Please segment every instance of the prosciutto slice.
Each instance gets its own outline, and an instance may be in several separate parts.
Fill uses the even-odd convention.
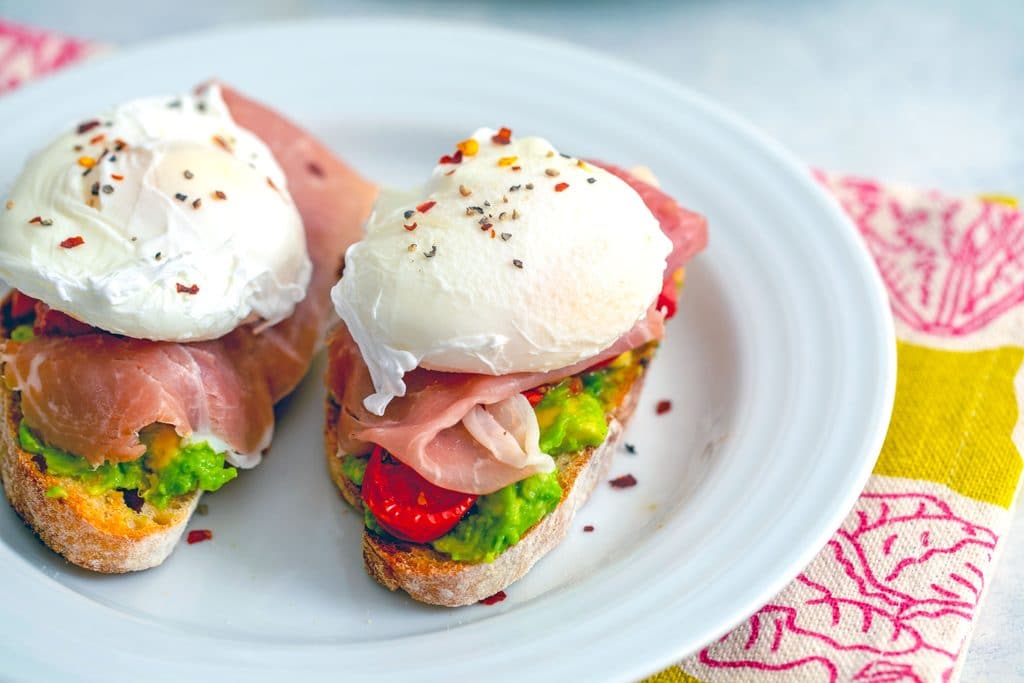
[[[490,493],[538,471],[550,470],[542,460],[533,458],[516,461],[498,457],[472,436],[463,420],[478,407],[497,404],[534,387],[559,381],[663,335],[663,315],[652,308],[647,315],[613,345],[597,356],[577,364],[546,373],[517,373],[499,376],[435,371],[419,368],[405,374],[406,396],[394,398],[381,418],[368,411],[361,400],[374,390],[372,380],[358,348],[343,323],[337,326],[330,341],[327,381],[331,392],[342,407],[338,423],[338,444],[345,453],[365,453],[376,443],[413,468],[434,484],[451,490],[480,494]]]
[[[280,115],[225,87],[222,93],[236,121],[262,138],[286,173],[291,194],[304,221],[307,243],[314,269],[307,295],[288,319],[263,330],[258,324],[244,325],[218,340],[188,344],[148,341],[116,336],[97,330],[75,336],[42,336],[23,343],[7,341],[0,348],[4,363],[3,376],[8,387],[21,392],[21,408],[26,421],[47,443],[87,458],[92,463],[135,460],[146,451],[138,436],[140,430],[156,422],[172,425],[181,436],[197,433],[223,441],[234,453],[229,455],[236,463],[254,465],[270,443],[274,425],[273,404],[292,391],[305,374],[332,315],[329,292],[337,278],[345,249],[362,236],[362,225],[376,195],[375,187],[348,168],[312,137]]]
[[[343,323],[336,327],[329,341],[328,388],[340,406],[337,436],[340,452],[362,454],[378,444],[433,483],[446,489],[484,495],[553,466],[550,458],[536,456],[536,420],[531,411],[527,417],[521,413],[522,404],[514,402],[521,392],[545,384],[553,383],[663,336],[663,314],[652,307],[646,316],[612,346],[591,359],[548,373],[519,373],[500,376],[442,372],[418,368],[405,375],[406,395],[393,399],[382,417],[365,410],[363,399],[374,391],[372,380],[358,348]],[[706,220],[701,216],[682,208],[665,193],[621,169],[598,162],[593,162],[625,180],[642,198],[674,245],[665,271],[668,277],[707,244]]]

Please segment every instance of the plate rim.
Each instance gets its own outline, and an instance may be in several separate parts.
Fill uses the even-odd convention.
[[[764,584],[757,597],[733,608],[713,635],[695,647],[690,641],[664,646],[661,656],[625,663],[612,673],[617,678],[637,678],[680,661],[705,643],[728,632],[785,586],[812,560],[839,526],[864,488],[886,435],[894,399],[896,378],[896,337],[886,289],[872,259],[853,222],[800,161],[779,142],[721,104],[698,91],[651,70],[579,44],[550,37],[468,21],[382,17],[338,17],[249,22],[172,35],[110,51],[26,84],[0,99],[0,109],[14,110],[46,93],[73,81],[78,75],[107,64],[125,61],[139,54],[164,51],[210,39],[236,38],[256,34],[289,34],[311,31],[395,30],[420,29],[431,31],[469,31],[499,40],[512,40],[542,49],[574,55],[604,69],[624,74],[661,94],[672,94],[743,134],[781,165],[831,219],[846,248],[859,264],[860,273],[872,285],[866,295],[879,315],[873,322],[882,350],[879,401],[873,407],[874,419],[859,462],[855,486],[848,487],[830,513],[817,523],[813,543],[808,542],[784,564],[788,569]],[[310,647],[337,647],[332,645],[314,645]]]

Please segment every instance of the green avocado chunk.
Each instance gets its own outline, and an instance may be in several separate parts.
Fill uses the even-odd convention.
[[[342,471],[343,475],[357,486],[361,486],[364,478],[368,460],[368,458],[349,454],[342,457]]]
[[[27,341],[33,339],[35,335],[34,332],[33,325],[29,324],[22,324],[14,328],[11,332],[10,339],[14,341],[21,342]]]
[[[188,494],[198,489],[205,491],[215,491],[229,481],[237,477],[237,470],[233,467],[225,467],[224,453],[217,453],[206,441],[182,446],[176,455],[172,457],[164,467],[151,473],[148,487],[140,493],[143,498],[158,508],[164,508],[173,497]]]
[[[27,452],[44,457],[47,473],[78,480],[92,496],[112,490],[137,490],[142,498],[159,509],[164,509],[173,497],[190,493],[198,489],[214,491],[237,476],[237,469],[225,466],[224,453],[218,453],[206,442],[183,445],[157,470],[149,466],[149,453],[134,461],[118,463],[106,462],[94,468],[86,459],[43,444],[22,419],[19,428],[20,447]]]
[[[540,432],[539,444],[541,451],[552,456],[577,452],[585,448],[602,444],[607,435],[608,427],[604,406],[600,400],[586,391],[578,390],[574,391],[572,381],[566,380],[547,391],[541,401],[535,406]]]
[[[469,562],[493,562],[504,550],[516,544],[530,528],[553,510],[561,500],[562,490],[555,472],[533,475],[490,494],[481,496],[465,518],[449,532],[431,543],[436,551],[449,555],[453,560]]]

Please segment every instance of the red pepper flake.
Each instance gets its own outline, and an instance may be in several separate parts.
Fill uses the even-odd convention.
[[[536,406],[543,398],[546,391],[546,387],[533,388],[522,393],[527,399],[531,406]]]
[[[511,169],[512,171],[517,172],[521,171],[522,167],[518,165],[514,165],[516,166],[512,166]]]
[[[453,155],[445,155],[441,156],[438,163],[441,164],[460,164],[463,159],[463,153],[461,150],[457,150]]]
[[[105,134],[101,134],[97,135],[90,139],[88,144],[93,145],[97,144],[105,139]]]
[[[494,144],[505,145],[510,144],[510,140],[512,133],[511,129],[502,126],[497,134],[493,135],[491,139]]]
[[[590,533],[594,531],[595,527],[592,525],[585,525],[582,530],[586,533]]]
[[[42,222],[42,217],[40,216],[36,216],[34,217],[27,222],[30,224],[37,224]]]
[[[450,176],[454,174],[456,170],[457,169],[452,169],[444,173],[445,176]]]
[[[276,191],[278,191],[278,189],[276,185],[272,179],[268,176],[266,179],[268,186],[272,189]]]
[[[436,201],[428,201],[416,206],[416,210],[421,213],[426,213],[432,208],[436,205]]]
[[[627,474],[611,480],[608,482],[613,488],[620,489],[634,487],[637,483],[636,478],[631,474]]]
[[[67,249],[74,248],[84,244],[84,239],[80,236],[73,236],[65,239],[60,243],[60,247]]]
[[[555,192],[561,192],[565,190],[569,187],[569,183],[562,182],[557,184],[556,184],[554,188]]]
[[[216,199],[223,200],[227,200],[227,194],[220,190],[216,190],[213,194],[213,195]]]
[[[119,138],[114,140],[115,145],[114,147],[115,151],[120,151],[128,146],[126,142]]]
[[[98,120],[91,120],[80,124],[77,128],[77,134],[83,134],[99,126],[101,122]]]
[[[213,537],[212,531],[208,529],[198,529],[189,531],[187,538],[187,544],[193,544],[211,540]]]
[[[672,404],[670,400],[664,400],[664,399],[657,402],[655,411],[657,415],[661,415],[669,412],[672,408]]]
[[[408,231],[413,231],[418,227],[418,223],[417,222],[413,222],[410,226],[410,224],[403,224],[403,227]]]
[[[211,138],[214,143],[225,151],[230,152],[232,151],[229,144],[221,135],[215,135]]]
[[[194,295],[198,293],[199,289],[198,285],[194,284],[187,286],[179,282],[180,283],[176,283],[176,291],[179,293],[185,293],[190,295]]]
[[[124,176],[120,174],[111,174],[111,178],[117,181],[122,181],[124,178]]]
[[[508,597],[504,591],[500,591],[492,595],[480,600],[480,604],[486,605],[490,606],[498,603],[503,601]]]
[[[324,177],[324,170],[315,162],[311,161],[307,163],[307,170],[313,175],[317,177]]]
[[[494,239],[496,237],[496,233],[493,229],[490,231],[490,235],[491,239]]]

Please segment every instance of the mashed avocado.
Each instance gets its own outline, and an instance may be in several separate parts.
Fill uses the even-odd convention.
[[[206,442],[182,446],[176,455],[170,458],[165,466],[148,474],[148,486],[140,491],[140,495],[148,502],[161,509],[165,507],[172,497],[188,494],[198,489],[205,491],[216,491],[224,484],[237,476],[237,470],[233,467],[225,467],[224,454],[217,452]]]
[[[147,444],[147,453],[137,460],[123,463],[105,463],[95,468],[83,458],[43,444],[32,432],[23,419],[19,427],[19,437],[22,450],[44,457],[48,474],[77,479],[89,494],[96,495],[112,490],[136,490],[142,498],[159,509],[165,508],[172,497],[187,494],[197,490],[214,491],[238,475],[234,467],[225,467],[224,453],[218,453],[206,442],[184,445],[175,437],[173,447],[168,447],[167,429],[160,431],[160,436],[143,439]]]
[[[67,497],[67,492],[65,488],[60,486],[55,485],[48,488],[45,493],[45,497],[50,498],[57,498],[59,499]]]
[[[580,451],[587,447],[601,444],[607,436],[608,426],[604,406],[599,399],[584,391],[580,381],[571,379],[562,382],[545,393],[543,399],[534,407],[540,428],[540,439],[539,444],[541,451],[552,456]]]
[[[530,528],[553,510],[561,500],[562,489],[558,481],[556,472],[534,475],[487,495],[481,496],[468,514],[448,533],[430,544],[439,552],[448,554],[453,560],[471,562],[491,562],[506,549],[516,544]]]
[[[14,341],[21,342],[27,341],[31,339],[35,336],[32,324],[22,324],[14,328],[11,332],[10,339]]]
[[[345,455],[342,459],[342,471],[345,477],[351,481],[357,486],[361,486],[365,475],[368,460],[365,456]]]

